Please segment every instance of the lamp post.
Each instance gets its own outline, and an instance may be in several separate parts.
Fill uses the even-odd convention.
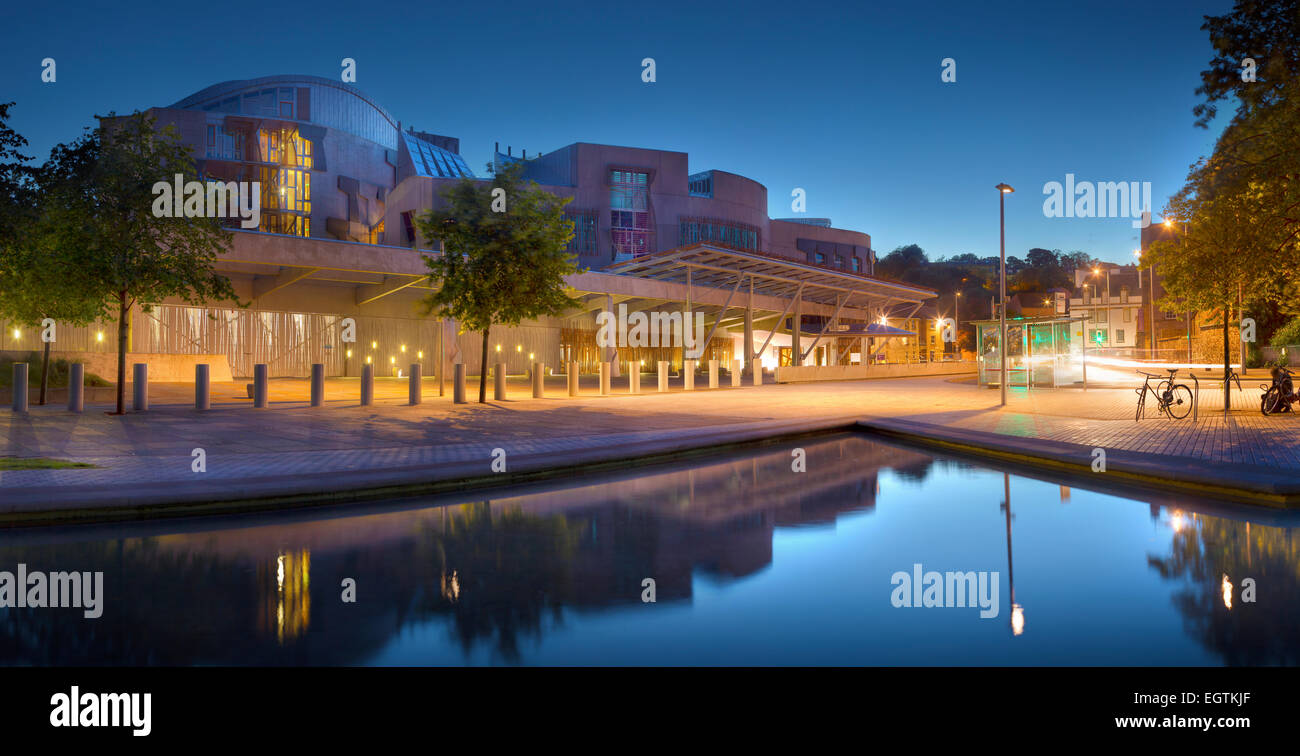
[[[959,304],[961,293],[960,291],[955,291],[954,296],[954,349],[957,355],[957,360],[961,359],[960,341],[959,332],[960,334],[959,323]]]
[[[1006,303],[1006,269],[1005,246],[1005,195],[1015,191],[1012,187],[1004,183],[999,183],[995,188],[999,190],[1000,218],[1000,283],[999,334],[1000,370],[1000,405],[1005,407],[1007,403],[1007,354]]]

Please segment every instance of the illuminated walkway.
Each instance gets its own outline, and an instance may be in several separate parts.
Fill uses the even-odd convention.
[[[1169,455],[1162,463],[1170,477],[1219,464],[1219,477],[1272,477],[1300,482],[1300,418],[1290,415],[1264,417],[1258,413],[1258,388],[1234,402],[1235,409],[1225,421],[1216,391],[1203,391],[1200,421],[1133,420],[1133,389],[1012,390],[1008,409],[998,410],[998,393],[963,381],[934,377],[625,395],[596,396],[594,383],[576,400],[566,397],[561,375],[547,384],[551,398],[531,400],[521,380],[512,382],[513,401],[455,405],[429,381],[423,406],[405,406],[405,381],[377,381],[375,406],[362,408],[355,404],[355,381],[329,381],[326,408],[311,409],[302,399],[303,382],[272,381],[272,408],[254,411],[241,396],[243,383],[213,386],[213,411],[200,414],[181,402],[188,401],[187,387],[156,387],[152,411],[119,417],[102,414],[107,405],[88,407],[84,415],[72,415],[55,406],[33,409],[27,416],[0,413],[0,455],[49,457],[94,463],[99,468],[0,472],[0,512],[52,507],[147,505],[164,501],[228,500],[234,498],[490,478],[493,449],[504,449],[509,473],[606,462],[844,425],[861,420],[901,420],[939,431],[981,434],[992,442],[1020,443],[1031,452],[1036,442],[1076,445],[1084,463],[1090,448]],[[207,472],[192,472],[194,449],[203,449]],[[642,391],[654,391],[653,376],[647,376]]]

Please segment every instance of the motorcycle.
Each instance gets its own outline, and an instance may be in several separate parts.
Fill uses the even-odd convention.
[[[1285,368],[1275,366],[1272,370],[1272,385],[1261,384],[1264,393],[1261,399],[1261,411],[1265,416],[1277,413],[1293,411],[1291,405],[1300,400],[1300,395],[1294,389],[1293,373]]]

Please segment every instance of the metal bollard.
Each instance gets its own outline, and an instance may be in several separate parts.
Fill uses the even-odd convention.
[[[408,397],[410,406],[422,404],[422,364],[413,362],[410,366],[409,385]]]
[[[710,359],[708,362],[708,383],[710,389],[716,389],[719,385],[719,361],[716,359]]]
[[[208,364],[195,364],[195,410],[210,410],[210,368]]]
[[[668,377],[669,361],[658,361],[658,392],[668,392]]]
[[[506,364],[503,362],[498,362],[495,367],[494,382],[494,400],[501,401],[506,399]]]
[[[732,369],[730,375],[730,383],[733,388],[741,386],[742,360],[733,360]]]
[[[610,387],[611,377],[611,363],[607,362],[600,362],[600,395],[606,395],[610,394],[611,386]]]
[[[362,370],[360,388],[360,402],[361,406],[369,406],[373,404],[374,382],[374,370],[372,364],[364,364]]]
[[[148,367],[146,363],[137,363],[133,365],[133,410],[138,411],[147,411],[149,408],[148,389]]]
[[[254,364],[254,389],[253,404],[254,408],[266,408],[268,404],[268,369],[266,364]]]
[[[68,411],[81,413],[84,409],[84,363],[72,363],[70,367],[68,390]]]
[[[544,379],[545,367],[544,362],[533,362],[532,375],[532,388],[533,398],[544,398]]]
[[[310,406],[315,407],[319,407],[323,405],[324,391],[324,365],[318,363],[311,365],[310,382]]]
[[[28,388],[29,372],[27,363],[13,363],[12,402],[12,411],[18,413],[26,413],[29,409]]]
[[[453,399],[454,403],[458,404],[462,404],[466,403],[465,392],[465,367],[464,363],[456,363],[453,370],[454,374]]]
[[[697,360],[684,360],[683,374],[684,380],[684,390],[690,391],[694,389],[694,385],[696,365]]]
[[[568,365],[568,393],[570,397],[577,397],[579,394],[579,385],[578,362],[570,362]]]
[[[640,366],[638,362],[630,360],[628,374],[628,394],[635,394],[639,393],[640,375]]]

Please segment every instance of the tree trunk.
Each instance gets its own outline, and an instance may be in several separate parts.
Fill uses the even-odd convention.
[[[479,393],[479,403],[486,403],[486,380],[488,369],[488,350],[490,326],[484,329],[482,340],[482,351]]]
[[[123,289],[119,293],[118,346],[117,378],[116,393],[116,410],[114,414],[121,415],[125,413],[126,358],[128,334],[127,328],[128,308],[127,290]]]
[[[1225,305],[1224,311],[1223,328],[1223,343],[1224,373],[1223,390],[1224,394],[1225,418],[1230,406],[1229,400],[1230,396],[1230,344],[1229,340],[1230,326],[1230,317],[1231,309],[1229,305]]]
[[[38,404],[42,406],[46,404],[48,384],[48,379],[50,356],[50,341],[44,341],[40,391]]]

